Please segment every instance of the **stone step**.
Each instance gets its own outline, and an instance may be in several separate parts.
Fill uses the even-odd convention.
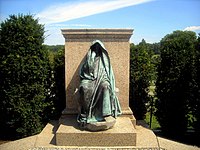
[[[88,146],[117,146],[136,146],[136,130],[133,125],[130,118],[128,117],[118,117],[116,123],[113,128],[104,131],[94,132],[84,130],[80,130],[79,128],[75,117],[71,117],[63,119],[62,119],[61,123],[56,133],[56,145],[59,146]]]
[[[124,147],[62,147],[58,146],[60,147],[36,147],[29,150],[166,150],[166,149],[154,147],[148,147],[150,148],[144,147],[126,147],[128,146]]]

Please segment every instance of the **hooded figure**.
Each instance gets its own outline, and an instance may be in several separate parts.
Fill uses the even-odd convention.
[[[103,122],[108,121],[104,118],[110,117],[115,118],[119,115],[121,114],[121,110],[119,102],[117,97],[115,93],[115,81],[113,71],[110,63],[110,59],[106,50],[102,42],[98,40],[94,40],[89,50],[83,63],[80,68],[80,77],[81,81],[79,89],[80,93],[80,102],[79,100],[80,107],[79,114],[77,119],[81,126],[85,127],[88,124],[99,122]]]

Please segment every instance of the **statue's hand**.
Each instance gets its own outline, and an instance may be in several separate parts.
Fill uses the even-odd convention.
[[[93,73],[91,72],[90,71],[90,76],[94,77]]]
[[[92,72],[90,72],[90,76],[91,76],[93,81],[97,79],[96,78]]]

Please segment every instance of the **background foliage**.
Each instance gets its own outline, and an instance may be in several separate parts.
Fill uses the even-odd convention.
[[[159,122],[164,133],[177,136],[181,134],[184,134],[187,128],[189,112],[191,100],[191,94],[194,87],[194,83],[193,78],[195,74],[195,50],[196,36],[194,32],[188,31],[175,31],[171,34],[167,34],[161,41],[161,61],[158,68],[158,77],[156,83],[156,91],[158,100],[156,102],[156,106],[157,110],[156,115]]]
[[[150,103],[149,87],[152,81],[156,79],[155,68],[155,60],[153,48],[154,45],[149,44],[144,41],[146,40],[142,40],[138,45],[131,44],[130,53],[130,101],[129,99],[131,110],[132,108],[135,117],[140,120],[145,118],[145,113],[146,115],[147,109],[146,105],[149,101]]]
[[[191,93],[192,101],[190,108],[190,112],[191,110],[193,117],[194,115],[195,120],[193,121],[194,123],[193,125],[195,129],[199,134],[200,132],[200,34],[199,34],[196,45],[195,58],[194,56],[195,62],[194,72],[193,79],[193,85],[194,85],[192,90]]]
[[[65,64],[64,49],[64,45],[62,45],[57,46],[52,46],[54,47],[54,51],[53,66],[53,74],[54,74],[53,78],[54,82],[53,90],[54,96],[53,101],[55,110],[54,113],[54,117],[55,119],[60,117],[62,111],[64,110],[66,102],[65,85]],[[51,48],[50,51],[51,53]],[[51,47],[50,45],[49,47]]]
[[[34,19],[32,15],[11,15],[8,19],[1,23],[0,34],[0,93],[0,115],[1,135],[17,135],[18,137],[22,137],[35,134],[39,132],[43,128],[47,118],[47,114],[49,113],[51,104],[49,100],[50,94],[50,88],[51,84],[50,82],[51,74],[49,61],[48,56],[48,52],[46,48],[42,45],[44,40],[44,26],[39,24],[37,19]]]

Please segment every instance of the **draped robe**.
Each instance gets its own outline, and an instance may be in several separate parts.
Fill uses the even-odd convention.
[[[80,73],[79,73],[81,81],[79,88],[80,94],[80,102],[79,100],[80,107],[80,111],[78,117],[78,122],[84,124],[96,122],[104,121],[104,117],[111,116],[115,118],[119,115],[121,114],[121,110],[119,102],[117,97],[115,93],[115,81],[113,71],[110,63],[110,59],[108,53],[105,48],[103,44],[103,43],[98,40],[95,40],[87,53],[85,61],[83,63],[80,68]]]

